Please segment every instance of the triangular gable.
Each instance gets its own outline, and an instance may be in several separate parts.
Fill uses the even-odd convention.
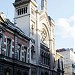
[[[48,24],[49,26],[50,24],[50,20],[46,12],[42,11],[40,13],[40,21],[44,19],[45,19],[45,20]]]

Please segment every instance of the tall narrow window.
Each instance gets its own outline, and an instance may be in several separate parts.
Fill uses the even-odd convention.
[[[41,62],[43,65],[43,52],[41,50]]]
[[[25,63],[26,61],[27,49],[28,48],[24,47],[24,55]]]
[[[44,75],[43,71],[42,73],[41,71],[41,75]]]
[[[10,75],[10,72],[8,70],[5,75]]]
[[[26,61],[27,49],[26,47],[23,48],[22,57],[23,55],[22,60],[23,62],[27,62]]]
[[[31,47],[31,57],[33,60],[35,51],[33,44]]]
[[[20,8],[19,10],[20,14],[20,16],[22,12]]]
[[[17,11],[19,16],[19,9]]]
[[[44,64],[44,51],[42,54],[42,64]]]
[[[21,44],[18,44],[17,49],[18,47],[17,52],[17,59],[20,60],[20,56],[21,48]]]
[[[44,54],[44,65],[45,63],[45,52]]]
[[[17,10],[17,14],[20,15],[27,13],[27,7],[23,7],[25,8],[21,8]]]
[[[48,54],[48,65],[50,65],[50,54]]]
[[[24,13],[27,13],[27,7],[24,8]]]
[[[7,38],[7,45],[6,52],[6,56],[10,57],[8,56],[10,56],[11,48],[11,39]]]
[[[21,9],[22,13],[23,15],[24,13],[24,8]]]
[[[20,70],[18,70],[16,75],[22,75]]]
[[[2,37],[0,35],[0,55],[1,53],[1,49]]]
[[[58,58],[58,68],[60,68],[60,60]]]
[[[32,22],[31,27],[31,32],[33,36],[35,32],[35,22],[31,20],[31,24]]]
[[[34,25],[32,25],[32,35],[34,35]]]

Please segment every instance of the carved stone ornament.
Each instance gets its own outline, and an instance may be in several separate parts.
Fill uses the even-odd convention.
[[[41,33],[42,39],[41,37],[42,42],[43,40],[44,42],[47,36],[46,30],[43,28],[42,27]]]

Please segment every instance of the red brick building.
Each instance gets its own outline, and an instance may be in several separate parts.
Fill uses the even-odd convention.
[[[22,30],[17,27],[12,23],[8,20],[10,19],[4,19],[1,13],[0,15],[0,75],[19,75],[23,74],[24,75],[28,75],[29,71],[29,65],[27,64],[29,61],[28,49],[30,40],[30,38],[26,36]]]

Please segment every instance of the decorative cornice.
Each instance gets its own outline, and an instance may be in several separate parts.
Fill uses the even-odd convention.
[[[28,3],[32,0],[18,0],[13,3],[13,4],[15,7],[26,3]]]

